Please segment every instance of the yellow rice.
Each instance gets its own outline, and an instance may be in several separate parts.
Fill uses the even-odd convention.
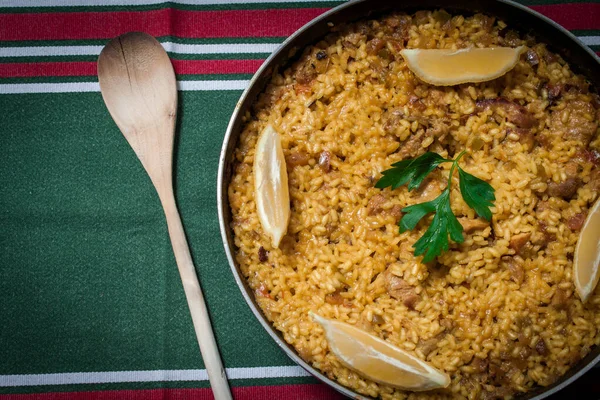
[[[237,260],[266,316],[303,358],[326,375],[360,394],[387,399],[470,399],[508,397],[553,383],[600,342],[600,290],[584,306],[573,289],[572,258],[579,233],[567,225],[571,219],[585,214],[599,195],[593,177],[598,168],[590,161],[580,161],[577,176],[581,184],[570,200],[548,195],[548,185],[565,180],[565,165],[584,150],[590,155],[600,147],[597,128],[589,145],[555,128],[569,125],[574,101],[597,107],[597,98],[585,89],[587,83],[560,58],[547,51],[545,46],[509,30],[503,22],[480,15],[466,17],[438,11],[411,15],[404,40],[390,41],[374,55],[369,52],[369,39],[384,38],[385,20],[363,22],[341,28],[305,52],[295,66],[276,74],[247,119],[236,153],[236,168],[229,187]],[[466,170],[494,186],[496,199],[492,225],[465,234],[464,244],[454,244],[434,262],[424,265],[411,247],[429,225],[423,222],[413,231],[398,233],[398,209],[421,202],[423,193],[374,188],[383,171],[401,159],[399,149],[412,137],[427,129],[423,124],[440,118],[449,129],[445,137],[424,136],[421,146],[449,158],[466,149],[469,153],[460,163]],[[356,325],[425,360],[452,376],[449,388],[416,394],[368,381],[342,365],[329,350],[322,329],[307,316],[310,310],[322,316]],[[397,52],[398,45],[410,48],[452,48],[526,45],[540,57],[534,66],[525,54],[513,70],[492,82],[435,88],[416,79]],[[280,133],[288,166],[291,212],[288,232],[278,248],[272,248],[260,225],[255,206],[252,168],[257,135],[270,123]],[[537,144],[527,147],[503,109],[478,108],[475,101],[500,97],[524,106],[536,121],[530,131]],[[386,291],[386,277],[394,275],[413,287],[419,301],[411,308]],[[455,215],[474,220],[476,214],[463,202],[455,175],[450,195]],[[511,245],[511,237],[530,232],[527,254],[519,255]],[[580,89],[566,91],[556,99],[549,98],[548,88],[567,84]],[[443,165],[433,178],[445,183],[450,165]],[[304,67],[316,69],[309,82],[299,75]],[[389,124],[389,111],[398,110],[399,119]],[[578,117],[598,122],[598,112]],[[508,267],[516,265],[523,271],[521,279]],[[433,349],[422,346],[433,338]],[[553,240],[543,245],[545,234]]]

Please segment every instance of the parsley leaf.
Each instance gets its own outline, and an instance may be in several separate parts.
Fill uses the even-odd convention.
[[[391,169],[382,172],[383,177],[374,186],[381,189],[391,186],[393,190],[407,183],[409,191],[418,188],[429,173],[430,173],[439,165],[446,162],[454,161],[445,159],[438,154],[432,152],[428,152],[417,158],[405,160],[393,164]]]
[[[423,262],[426,263],[431,261],[443,251],[447,251],[449,247],[448,234],[454,242],[459,243],[465,242],[462,234],[463,228],[451,210],[450,195],[448,187],[442,194],[432,201],[435,205],[435,215],[430,225],[424,235],[414,244],[415,256],[424,255]],[[418,204],[410,207],[417,207],[422,204]]]
[[[381,172],[383,176],[374,186],[382,189],[388,187],[395,189],[407,183],[409,191],[418,188],[424,180],[436,167],[445,162],[452,162],[446,189],[436,198],[430,201],[405,207],[402,211],[405,215],[399,220],[400,233],[414,229],[421,220],[429,214],[434,213],[434,217],[425,233],[420,237],[414,245],[414,256],[423,255],[423,263],[430,262],[443,252],[449,250],[449,238],[456,243],[464,243],[463,228],[458,221],[451,208],[450,191],[454,169],[458,167],[460,192],[467,204],[480,216],[490,221],[492,216],[490,208],[495,200],[494,189],[490,184],[464,171],[457,163],[466,151],[462,151],[454,160],[448,160],[435,153],[429,152],[415,159],[404,160],[394,164],[392,169]]]
[[[429,213],[435,212],[435,215],[429,227],[423,236],[414,244],[415,256],[424,255],[423,262],[426,263],[431,261],[443,251],[447,251],[449,247],[448,234],[453,241],[460,243],[465,242],[462,234],[463,228],[451,210],[450,201],[450,192],[447,187],[438,197],[431,201],[413,205],[406,207],[402,210],[405,214],[400,221],[400,233],[414,229],[420,220]]]
[[[477,215],[491,222],[492,213],[490,209],[493,205],[493,201],[495,200],[494,189],[490,184],[464,171],[462,168],[458,167],[459,177],[459,183],[461,194],[466,203],[475,211]]]

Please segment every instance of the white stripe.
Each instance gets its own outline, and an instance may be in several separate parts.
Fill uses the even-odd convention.
[[[88,92],[99,92],[100,90],[98,82],[66,82],[62,83],[27,83],[5,84],[0,84],[0,94],[20,94],[43,93],[65,93]],[[207,80],[205,81],[178,81],[178,90],[183,91],[193,91],[244,90],[250,82],[246,80]]]
[[[244,43],[222,44],[185,44],[169,42],[161,43],[167,52],[177,54],[250,54],[271,53],[277,49],[280,45],[279,43]],[[98,56],[103,47],[102,45],[83,45],[81,46],[42,46],[20,47],[0,47],[0,57],[8,58],[13,57],[57,56],[76,56],[91,55]],[[579,39],[585,44],[589,46],[594,45],[600,45],[600,36],[579,36]]]
[[[96,82],[70,82],[66,83],[34,83],[12,84],[0,84],[0,94],[15,94],[38,93],[55,93],[78,92],[99,92],[99,84]]]
[[[578,38],[585,44],[589,46],[596,45],[600,45],[600,36],[579,36]]]
[[[126,371],[86,372],[39,374],[11,375],[0,375],[0,387],[9,387],[51,385],[96,384],[132,382],[159,382],[182,381],[208,381],[206,369],[194,369],[192,370],[172,370]],[[311,376],[305,370],[298,366],[278,366],[274,367],[226,368],[226,372],[229,379],[251,379]]]
[[[259,43],[255,44],[251,43],[223,44],[185,44],[169,42],[161,43],[167,52],[179,54],[231,54],[236,53],[243,54],[270,53],[277,49],[279,45],[278,43]],[[99,55],[104,46],[100,45],[85,45],[83,46],[45,46],[23,47],[0,47],[0,57],[19,57],[42,56],[64,56]]]
[[[249,85],[249,81],[245,80],[229,80],[221,81],[217,80],[207,81],[193,81],[178,81],[178,90],[183,91],[204,91],[227,90],[244,90]]]
[[[51,7],[84,6],[127,6],[131,5],[136,6],[162,4],[168,2],[165,0],[52,0],[38,1],[16,0],[0,0],[0,7]],[[173,0],[168,3],[191,5],[213,5],[236,4],[254,4],[267,3],[324,2],[332,0]]]

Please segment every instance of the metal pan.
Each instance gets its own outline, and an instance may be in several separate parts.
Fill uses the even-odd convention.
[[[232,174],[234,158],[233,154],[243,127],[242,117],[250,110],[257,97],[265,88],[274,70],[283,70],[299,56],[304,48],[316,43],[330,32],[331,26],[347,23],[366,18],[374,18],[381,14],[393,11],[402,11],[410,13],[420,10],[442,8],[451,13],[473,14],[479,12],[499,18],[522,33],[530,33],[539,41],[547,44],[551,50],[561,55],[571,66],[575,72],[585,75],[596,88],[600,88],[600,61],[593,52],[568,31],[544,16],[524,6],[509,0],[407,0],[400,2],[385,0],[356,0],[341,5],[323,14],[307,24],[292,35],[267,59],[253,77],[237,104],[230,120],[225,136],[219,160],[217,192],[218,213],[221,233],[225,251],[235,279],[247,303],[258,320],[267,332],[290,358],[314,376],[341,393],[351,398],[362,399],[366,398],[328,378],[301,359],[293,347],[286,343],[280,332],[273,328],[257,304],[253,294],[233,257],[235,248],[231,226],[231,211],[228,203],[227,190]],[[541,387],[518,397],[521,400],[540,400],[559,391],[581,376],[600,360],[600,347],[594,347],[591,352],[557,381],[548,387]]]

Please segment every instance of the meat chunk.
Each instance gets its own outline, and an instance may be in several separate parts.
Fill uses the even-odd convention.
[[[380,58],[376,58],[369,63],[370,68],[374,73],[371,77],[378,79],[382,82],[385,82],[386,79],[389,74],[389,71],[387,67],[382,62]],[[380,53],[384,52],[383,49]]]
[[[346,299],[341,295],[340,291],[336,290],[335,292],[327,294],[325,297],[325,302],[332,305],[342,305]]]
[[[366,38],[365,34],[364,34],[360,32],[352,32],[344,37],[342,43],[345,47],[353,49],[357,48],[359,43],[363,40],[367,39]]]
[[[550,119],[550,128],[556,132],[561,132],[569,138],[580,141],[583,146],[587,146],[595,134],[598,127],[598,122],[595,117],[596,111],[590,102],[579,100],[574,100],[566,103],[566,107],[562,110],[552,112]]]
[[[417,344],[417,348],[421,350],[422,353],[426,356],[427,356],[433,351],[437,348],[437,343],[443,338],[444,334],[442,334],[426,340],[420,340]]]
[[[419,97],[413,96],[416,102],[412,104],[410,102],[408,103],[413,114],[408,115],[404,113],[404,110],[400,108],[395,108],[387,111],[383,114],[382,119],[384,129],[386,133],[393,133],[402,120],[410,122],[418,121],[422,125],[428,125],[428,120],[420,116],[420,107],[427,107],[421,102],[419,106]]]
[[[415,288],[400,278],[387,271],[384,276],[385,280],[385,285],[387,293],[393,298],[401,301],[408,309],[414,310],[415,306],[419,299],[419,297],[416,293]]]
[[[553,85],[549,84],[551,85],[547,85],[548,101],[552,102],[560,96],[563,90],[564,86],[562,85]]]
[[[474,219],[463,217],[459,218],[458,219],[459,223],[461,224],[465,233],[469,233],[476,230],[480,230],[485,228],[489,226],[489,222],[485,220],[477,218],[478,219]]]
[[[518,369],[522,369],[527,366],[527,359],[531,354],[531,349],[526,345],[520,345],[518,349],[518,358],[521,362],[520,368]]]
[[[519,285],[523,283],[525,276],[525,271],[522,265],[510,256],[507,256],[502,259],[510,272],[511,276],[511,280],[512,280]]]
[[[489,364],[488,360],[477,357],[474,357],[470,365],[475,371],[475,372],[482,373],[487,371]]]
[[[368,54],[372,55],[376,55],[386,44],[385,40],[381,39],[382,38],[375,37],[368,42],[366,46],[366,50]]]
[[[596,168],[593,168],[590,174],[590,185],[591,189],[596,191],[600,191],[600,169]]]
[[[509,244],[509,247],[514,250],[518,254],[519,254],[529,240],[531,236],[531,232],[525,232],[523,233],[517,234],[511,237]]]
[[[328,151],[324,151],[320,153],[319,158],[319,166],[322,170],[323,172],[327,173],[331,171],[331,163],[330,165],[331,157],[331,153]]]
[[[480,399],[483,400],[498,400],[508,398],[512,398],[516,390],[510,387],[510,379],[506,378],[500,379],[500,383],[504,385],[499,387],[494,387],[494,389],[490,391],[484,390],[482,391]]]
[[[508,100],[502,97],[497,97],[499,98],[479,100],[476,103],[476,108],[480,111],[490,108],[494,110],[501,108],[505,111],[507,120],[512,123],[521,128],[531,128],[536,124],[536,120],[529,112],[526,108],[514,102]]]
[[[426,106],[423,102],[418,96],[412,95],[409,98],[408,105],[416,110],[421,112],[425,110]]]
[[[572,89],[577,90],[575,86],[567,83],[563,83],[553,84],[545,83],[547,84],[542,85],[542,89],[546,89],[547,93],[548,100],[552,103],[558,98],[564,94]]]
[[[548,194],[553,197],[560,197],[564,199],[569,199],[573,197],[577,192],[578,188],[582,186],[582,180],[578,177],[570,176],[566,180],[559,183],[553,182],[548,183]]]
[[[539,245],[543,248],[547,247],[548,244],[556,240],[556,235],[553,233],[548,232],[547,224],[542,221],[539,221],[538,224],[539,229],[542,234],[541,238],[534,244]],[[538,210],[539,212],[539,207]]]
[[[310,158],[310,157],[307,153],[303,152],[292,152],[286,159],[286,165],[290,168],[292,169],[298,166],[303,166],[308,165]]]
[[[511,273],[511,278],[515,283],[520,284],[523,282],[524,278],[524,271],[523,267],[519,264],[515,262],[513,262],[509,264],[509,268]]]
[[[532,150],[536,144],[535,136],[530,129],[520,128],[513,129],[507,129],[507,135],[514,132],[519,136],[519,142],[523,144],[528,150]]]
[[[420,297],[413,292],[410,293],[405,293],[403,296],[402,301],[405,306],[410,310],[414,310],[417,302],[418,302],[419,298]]]
[[[506,27],[499,31],[500,39],[500,44],[504,46],[512,47],[516,47],[522,44],[521,38],[518,33],[514,30],[512,30]]]
[[[313,63],[308,60],[298,68],[295,74],[296,81],[300,84],[307,84],[311,82],[315,79],[318,74]]]
[[[564,289],[557,288],[552,298],[550,305],[557,310],[562,310],[566,309],[568,305],[567,302],[568,298],[567,293]]]
[[[575,160],[575,162],[580,164],[591,163],[595,166],[600,166],[600,152],[594,149],[584,148],[578,151],[574,156],[572,160]]]
[[[547,346],[545,342],[541,337],[536,343],[535,345],[535,349],[539,355],[545,356],[549,354],[549,352]]]
[[[432,136],[437,139],[442,140],[449,131],[449,127],[447,123],[438,119],[433,119],[435,120],[430,121],[429,125],[426,130],[426,136]]]
[[[582,228],[585,222],[587,214],[583,213],[577,213],[566,221],[566,225],[573,231],[580,231]]]
[[[577,190],[583,183],[580,177],[578,176],[580,167],[578,162],[574,160],[571,160],[566,163],[563,170],[566,176],[565,180],[559,183],[551,182],[548,185],[548,195],[556,197],[561,197],[567,199],[571,198],[577,191]]]
[[[379,194],[377,194],[370,199],[367,205],[367,215],[372,215],[380,213],[383,209],[382,207],[387,201],[387,200],[383,195]]]
[[[403,142],[399,150],[399,153],[402,157],[402,159],[417,157],[426,152],[427,147],[423,147],[423,142],[425,138],[432,137],[438,139],[442,139],[449,131],[448,127],[442,120],[420,120],[419,123],[428,125],[425,130],[421,129],[416,132]]]
[[[399,220],[402,215],[402,208],[401,206],[396,204],[389,210],[389,213],[396,221]]]
[[[453,329],[454,327],[454,323],[451,319],[443,318],[442,320],[441,318],[439,322],[440,326],[441,326],[445,328],[445,330],[449,331]]]
[[[294,87],[296,94],[300,95],[305,94],[310,94],[312,91],[311,85],[308,83],[296,83],[294,86]]]
[[[404,46],[409,37],[409,31],[411,26],[412,20],[411,16],[405,15],[401,15],[398,19],[399,22],[397,27],[395,28],[393,34],[392,32],[392,37],[401,41],[402,45]]]
[[[386,133],[393,133],[400,122],[403,119],[404,115],[403,111],[400,109],[393,109],[383,114],[382,118],[383,128]]]
[[[404,141],[399,151],[399,153],[402,159],[413,158],[417,157],[425,152],[425,150],[422,146],[422,142],[424,138],[425,134],[425,130],[419,130],[414,134],[409,137],[406,141]]]
[[[263,248],[265,247],[261,246],[260,247],[258,251],[258,257],[260,262],[263,263],[267,261],[268,261],[268,252]]]

